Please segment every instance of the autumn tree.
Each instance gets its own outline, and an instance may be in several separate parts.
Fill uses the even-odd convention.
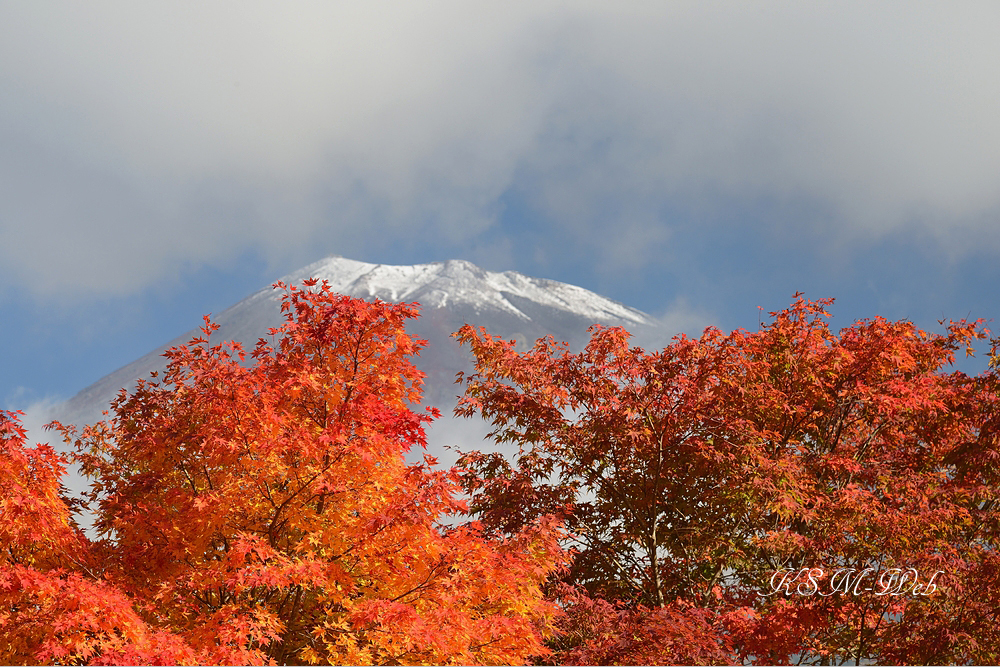
[[[219,664],[307,663],[388,664],[421,663],[518,663],[545,652],[543,640],[553,634],[558,608],[542,596],[540,586],[562,562],[555,524],[544,518],[504,537],[485,536],[476,524],[442,525],[441,520],[462,511],[454,472],[406,462],[410,448],[425,445],[424,426],[437,411],[418,412],[422,377],[410,360],[424,345],[404,332],[407,319],[417,316],[414,306],[350,299],[308,280],[305,289],[282,286],[285,324],[257,344],[248,361],[239,344],[211,344],[210,335],[218,327],[207,320],[200,337],[167,352],[168,369],[115,399],[110,419],[78,432],[62,428],[92,486],[87,498],[98,538],[90,541],[73,526],[67,504],[57,494],[63,460],[48,448],[24,449],[23,434],[9,418],[3,423],[4,453],[0,474],[13,479],[14,494],[4,493],[4,529],[4,560],[0,565],[0,645],[16,647],[3,656],[9,662],[53,662]]]
[[[980,323],[952,322],[944,334],[927,334],[908,322],[860,321],[834,334],[827,323],[829,302],[796,301],[756,332],[707,330],[697,340],[681,336],[658,352],[632,347],[624,330],[597,327],[587,348],[576,353],[550,339],[519,355],[512,343],[467,326],[457,334],[477,358],[458,412],[491,419],[496,440],[515,445],[515,455],[467,453],[460,473],[405,462],[410,447],[425,445],[423,428],[436,411],[418,411],[422,378],[410,361],[423,345],[404,332],[414,307],[349,300],[310,280],[304,289],[284,288],[285,324],[246,356],[238,344],[211,344],[212,323],[191,344],[170,350],[167,371],[118,396],[109,421],[65,434],[93,485],[87,498],[98,538],[90,540],[73,521],[76,505],[59,485],[67,459],[47,446],[28,447],[16,413],[0,413],[0,657],[6,663],[196,664],[263,663],[517,663],[614,664],[839,662],[990,663],[1000,659],[999,515],[1000,341],[993,341],[990,370],[975,378],[947,370],[956,353],[986,335]],[[461,523],[460,480],[481,523]],[[877,580],[896,571],[895,594],[879,594]],[[574,551],[565,569],[561,545]],[[839,573],[855,576],[850,591]]]
[[[829,301],[810,302],[799,297],[757,332],[707,330],[698,340],[680,336],[659,352],[630,347],[624,329],[595,327],[589,345],[577,354],[548,338],[519,355],[511,342],[466,325],[457,335],[477,359],[457,413],[491,420],[494,440],[516,446],[516,454],[468,452],[461,459],[473,511],[493,535],[513,535],[546,514],[562,516],[570,532],[565,544],[576,552],[571,567],[549,590],[568,609],[554,659],[581,664],[751,661],[767,663],[884,660],[900,663],[995,662],[1000,656],[997,628],[1000,520],[997,510],[998,379],[996,367],[976,378],[946,370],[957,352],[986,335],[980,323],[952,322],[944,334],[928,334],[907,321],[863,320],[834,334],[827,323]],[[829,593],[852,568],[876,581],[898,568],[899,595],[878,588]],[[774,573],[802,572],[807,574],[775,592]],[[913,589],[941,571],[933,589]],[[815,589],[797,587],[813,576]]]
[[[48,445],[26,446],[26,433],[19,420],[20,413],[0,411],[0,606],[0,664],[76,663],[104,655],[151,664],[192,663],[200,661],[193,650],[180,638],[167,631],[150,628],[134,609],[131,599],[94,573],[97,568],[89,542],[76,524],[60,483],[67,460]]]

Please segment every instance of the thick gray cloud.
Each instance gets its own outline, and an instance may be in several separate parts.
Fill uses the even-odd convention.
[[[130,293],[193,262],[218,262],[254,250],[274,261],[313,259],[308,240],[344,254],[376,249],[389,239],[446,238],[452,246],[473,248],[499,218],[504,193],[518,191],[557,236],[570,234],[612,266],[654,261],[673,233],[661,214],[664,206],[685,206],[709,219],[720,202],[806,201],[822,212],[830,236],[844,243],[920,224],[962,251],[961,237],[993,242],[1000,201],[1000,44],[994,35],[1000,12],[995,4],[837,3],[533,3],[471,3],[89,3],[83,4],[3,3],[0,14],[0,280],[46,292]],[[511,253],[501,233],[482,252]],[[610,220],[623,228],[610,239],[600,228]]]

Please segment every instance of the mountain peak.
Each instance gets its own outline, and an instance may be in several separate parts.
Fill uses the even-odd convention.
[[[336,256],[322,259],[280,279],[286,284],[298,285],[308,278],[326,280],[334,291],[357,298],[389,300],[421,303],[421,317],[409,323],[408,331],[429,343],[420,356],[419,367],[428,375],[424,396],[440,405],[455,404],[455,372],[471,370],[470,359],[450,335],[465,323],[486,327],[489,332],[515,341],[521,349],[547,334],[578,347],[590,339],[586,328],[596,323],[624,326],[631,331],[655,329],[659,324],[646,314],[577,286],[550,280],[534,278],[513,271],[491,272],[463,259],[405,266],[368,263]],[[131,388],[137,379],[165,368],[164,349],[187,342],[200,331],[194,329],[94,383],[57,408],[54,417],[65,423],[87,424],[99,420],[102,412],[122,387]],[[220,327],[212,336],[213,342],[236,340],[249,349],[271,328],[280,326],[284,320],[279,308],[282,293],[267,286],[212,318]]]
[[[516,305],[522,299],[570,313],[595,321],[622,321],[642,325],[652,324],[651,319],[644,313],[579,287],[555,281],[530,277],[514,271],[498,272],[487,271],[466,260],[457,259],[416,265],[396,265],[376,264],[332,256],[309,265],[283,278],[283,282],[295,284],[310,277],[328,281],[333,291],[361,298],[378,298],[388,301],[415,301],[426,307],[441,308],[460,305],[472,307],[476,312],[495,310],[527,320],[532,318]]]

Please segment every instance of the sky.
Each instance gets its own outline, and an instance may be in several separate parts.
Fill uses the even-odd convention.
[[[8,0],[0,9],[0,408],[34,410],[65,398],[295,269],[331,254],[372,262],[406,264],[456,259],[580,285],[667,320],[756,329],[764,313],[788,306],[797,291],[809,298],[834,297],[834,327],[879,315],[939,331],[941,318],[1000,319],[1000,9],[998,3],[844,2],[385,2],[57,2]]]

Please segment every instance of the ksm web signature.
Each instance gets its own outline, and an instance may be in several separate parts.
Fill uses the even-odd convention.
[[[871,568],[836,568],[827,577],[827,570],[817,567],[799,569],[787,568],[775,571],[769,580],[771,591],[760,595],[767,596],[783,593],[786,597],[791,595],[810,596],[814,595],[829,596],[837,594],[858,596],[873,593],[878,596],[888,595],[897,596],[901,595],[926,596],[936,592],[935,579],[945,571],[938,570],[928,577],[923,576],[914,568],[891,568],[887,569]]]

